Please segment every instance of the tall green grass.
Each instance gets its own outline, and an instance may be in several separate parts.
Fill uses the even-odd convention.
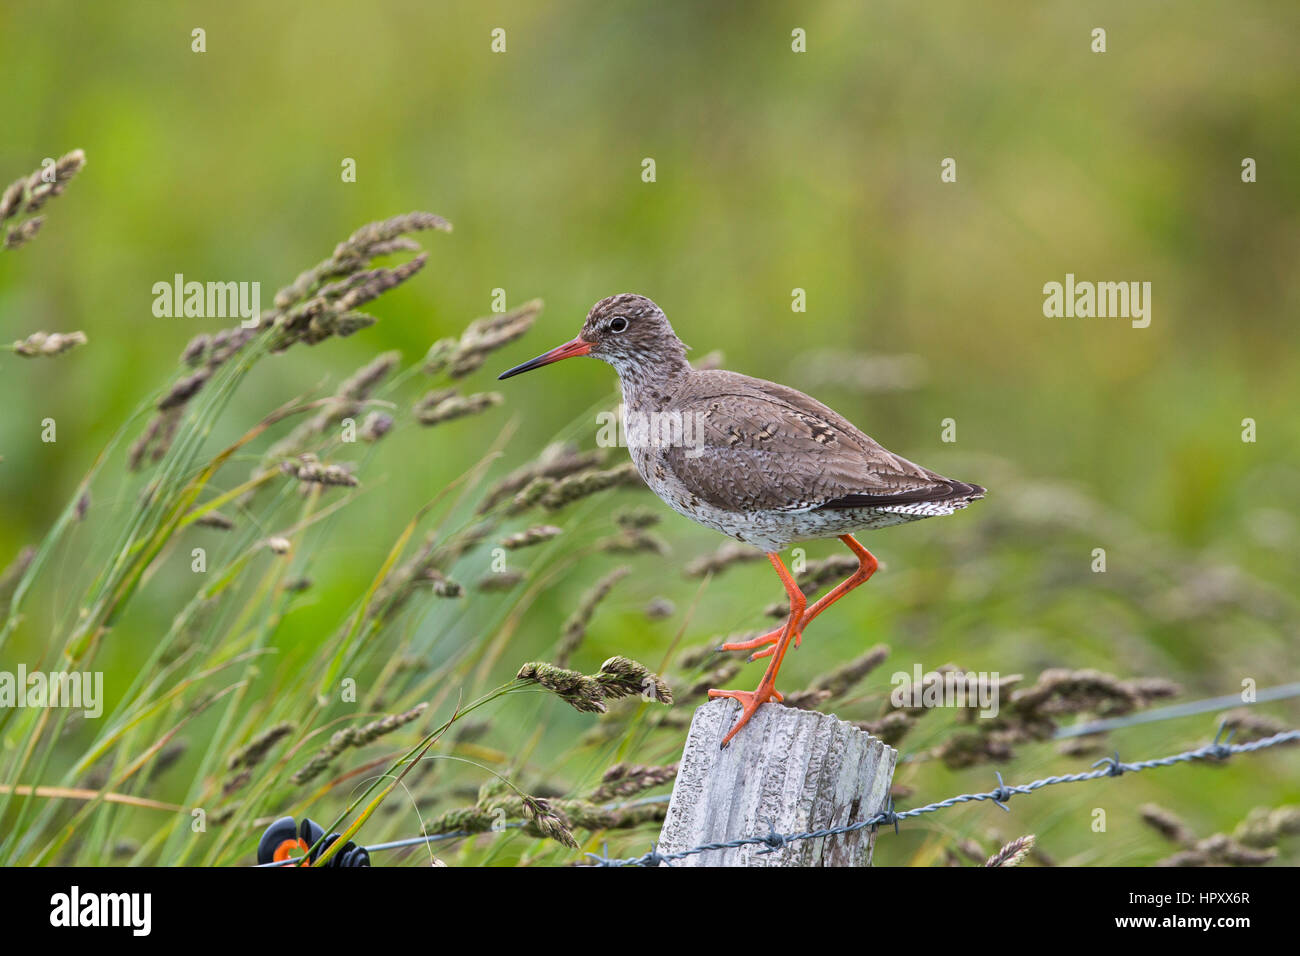
[[[527,333],[540,304],[480,320],[405,368],[367,363],[351,378],[249,415],[240,388],[266,362],[292,362],[308,343],[328,348],[376,319],[356,310],[416,276],[426,259],[406,233],[444,227],[436,217],[412,214],[364,227],[282,290],[258,327],[194,343],[174,373],[119,429],[10,586],[0,641],[6,665],[16,644],[39,652],[22,660],[32,670],[104,670],[111,690],[98,722],[61,708],[0,711],[0,864],[251,864],[261,831],[278,816],[311,817],[344,837],[366,845],[422,833],[474,833],[433,845],[463,864],[566,864],[604,843],[638,852],[653,839],[665,805],[636,798],[665,793],[692,709],[710,687],[751,680],[738,661],[713,653],[729,623],[754,633],[777,589],[728,549],[695,566],[685,558],[713,547],[676,524],[650,530],[660,514],[620,455],[593,447],[595,408],[520,455],[518,416],[502,423],[502,395],[463,392],[491,353]],[[963,455],[948,469],[988,484],[992,498],[924,539],[924,559],[889,567],[854,599],[871,606],[868,635],[816,622],[791,671],[790,698],[858,721],[914,758],[899,770],[899,801],[945,797],[994,760],[1009,774],[1106,752],[1110,742],[1088,737],[1055,756],[1050,733],[1065,720],[1131,711],[1199,686],[1225,635],[1253,635],[1233,656],[1234,667],[1266,675],[1300,620],[1296,597],[1208,555],[1190,554],[1144,532],[1076,488],[1036,480],[996,457]],[[642,614],[631,598],[659,596],[666,628],[647,665],[667,675],[677,701],[671,709],[634,697],[573,713],[539,682],[509,676],[538,654],[565,662],[610,645]],[[930,713],[892,707],[886,661],[900,671],[957,643],[970,651],[954,665],[1003,673],[1007,696],[1035,702],[990,723],[966,711]],[[877,849],[880,862],[939,863],[991,853],[1008,837],[971,819],[928,823]],[[348,613],[323,625],[311,615],[315,575],[357,531],[344,514],[380,517],[405,506],[395,539],[366,541],[373,557],[327,579],[347,591]],[[1036,809],[1034,859],[1118,863],[1075,834],[1085,796]],[[414,504],[384,497],[385,474],[431,444],[464,467],[460,477]],[[1139,649],[1111,670],[1059,668],[1061,639],[1106,658],[1108,640],[1128,631]],[[1270,766],[1294,766],[1294,756],[1269,755],[1233,769],[1244,791],[1269,792]],[[1098,539],[1117,554],[1144,556],[1091,576],[1087,556]],[[810,593],[832,584],[837,563],[812,560],[799,572]],[[573,579],[595,586],[561,628],[552,608],[570,606]],[[485,450],[469,452],[460,430],[473,426],[495,433]],[[343,437],[374,413],[392,421],[355,442]],[[156,634],[142,605],[173,609],[170,626]],[[374,861],[427,863],[433,850],[414,849]],[[1239,714],[1243,735],[1268,729]],[[515,537],[544,523],[561,528]],[[1160,855],[1154,834],[1144,859]],[[861,658],[861,645],[888,644]]]

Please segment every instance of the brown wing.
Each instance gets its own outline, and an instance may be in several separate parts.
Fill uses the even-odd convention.
[[[807,510],[817,508],[862,508],[975,497],[984,489],[945,478],[888,451],[831,409],[794,389],[731,372],[716,371],[693,374],[686,395],[675,396],[692,442],[668,450],[669,465],[691,494],[724,510]]]

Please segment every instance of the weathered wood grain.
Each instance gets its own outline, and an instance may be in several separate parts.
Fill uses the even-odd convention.
[[[739,703],[719,698],[697,708],[693,718],[658,847],[665,854],[703,844],[767,834],[770,820],[778,833],[795,833],[855,822],[879,812],[886,804],[897,752],[877,739],[834,716],[765,703],[725,750],[719,744],[739,713]],[[846,835],[797,842],[766,854],[762,845],[703,852],[672,864],[678,866],[869,866],[875,836],[865,829]]]

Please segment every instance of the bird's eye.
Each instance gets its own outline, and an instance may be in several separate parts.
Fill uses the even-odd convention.
[[[622,316],[616,316],[610,321],[609,330],[615,333],[620,333],[626,330],[628,326],[628,322],[626,318]]]

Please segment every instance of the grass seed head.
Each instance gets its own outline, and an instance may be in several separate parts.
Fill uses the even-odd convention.
[[[547,799],[525,795],[522,799],[523,810],[531,826],[528,828],[539,835],[555,840],[572,849],[578,850],[579,846],[571,831],[567,819],[554,809]]]
[[[663,679],[638,662],[621,656],[614,656],[605,661],[596,677],[608,697],[614,699],[627,696],[637,695],[668,705],[673,703],[672,691]]]
[[[516,679],[534,683],[555,694],[581,712],[594,713],[604,713],[607,709],[605,703],[605,691],[600,681],[593,677],[546,662],[531,662],[522,666],[516,675]]]
[[[602,782],[589,796],[590,801],[597,804],[632,798],[646,791],[671,782],[677,777],[678,764],[660,766],[650,765],[632,765],[619,763],[608,768],[602,777]]]
[[[464,396],[453,395],[439,400],[434,404],[424,400],[415,408],[415,416],[420,425],[431,426],[481,413],[504,402],[503,396],[495,391]]]
[[[12,348],[14,353],[23,357],[51,357],[63,354],[87,343],[88,339],[84,332],[75,331],[67,333],[57,333],[35,332],[25,339],[14,342]]]
[[[1139,815],[1143,822],[1154,829],[1166,839],[1181,846],[1193,846],[1196,841],[1194,834],[1184,821],[1171,811],[1154,803],[1149,803],[1139,807]]]
[[[1012,867],[1020,864],[1033,848],[1036,841],[1035,835],[1029,834],[1017,838],[1004,845],[984,863],[984,867]]]
[[[605,471],[590,471],[573,475],[560,480],[540,497],[539,502],[547,511],[559,510],[574,502],[606,490],[619,487],[645,486],[633,462],[628,462]]]
[[[199,526],[225,531],[233,530],[235,526],[233,520],[218,511],[210,511],[195,520],[195,524]]]
[[[488,511],[500,502],[512,497],[539,478],[556,479],[597,467],[604,459],[603,450],[580,452],[572,442],[556,442],[545,447],[537,459],[512,472],[493,486],[484,498],[479,507],[480,513]]]
[[[687,577],[702,577],[708,574],[716,574],[736,564],[758,561],[764,558],[763,552],[751,546],[728,542],[710,554],[694,559],[686,565],[684,572]]]
[[[562,529],[553,525],[538,525],[508,536],[501,540],[502,546],[508,550],[517,550],[543,543],[552,539],[562,533]]]
[[[480,592],[501,592],[511,590],[526,578],[521,571],[511,570],[490,572],[482,576],[475,585]]]
[[[256,737],[246,745],[232,753],[227,762],[227,770],[233,770],[243,767],[252,768],[259,764],[275,744],[296,730],[297,725],[289,720],[277,724]]]
[[[392,429],[395,420],[390,414],[379,412],[371,412],[364,421],[360,430],[360,435],[364,441],[373,443],[381,439]]]

